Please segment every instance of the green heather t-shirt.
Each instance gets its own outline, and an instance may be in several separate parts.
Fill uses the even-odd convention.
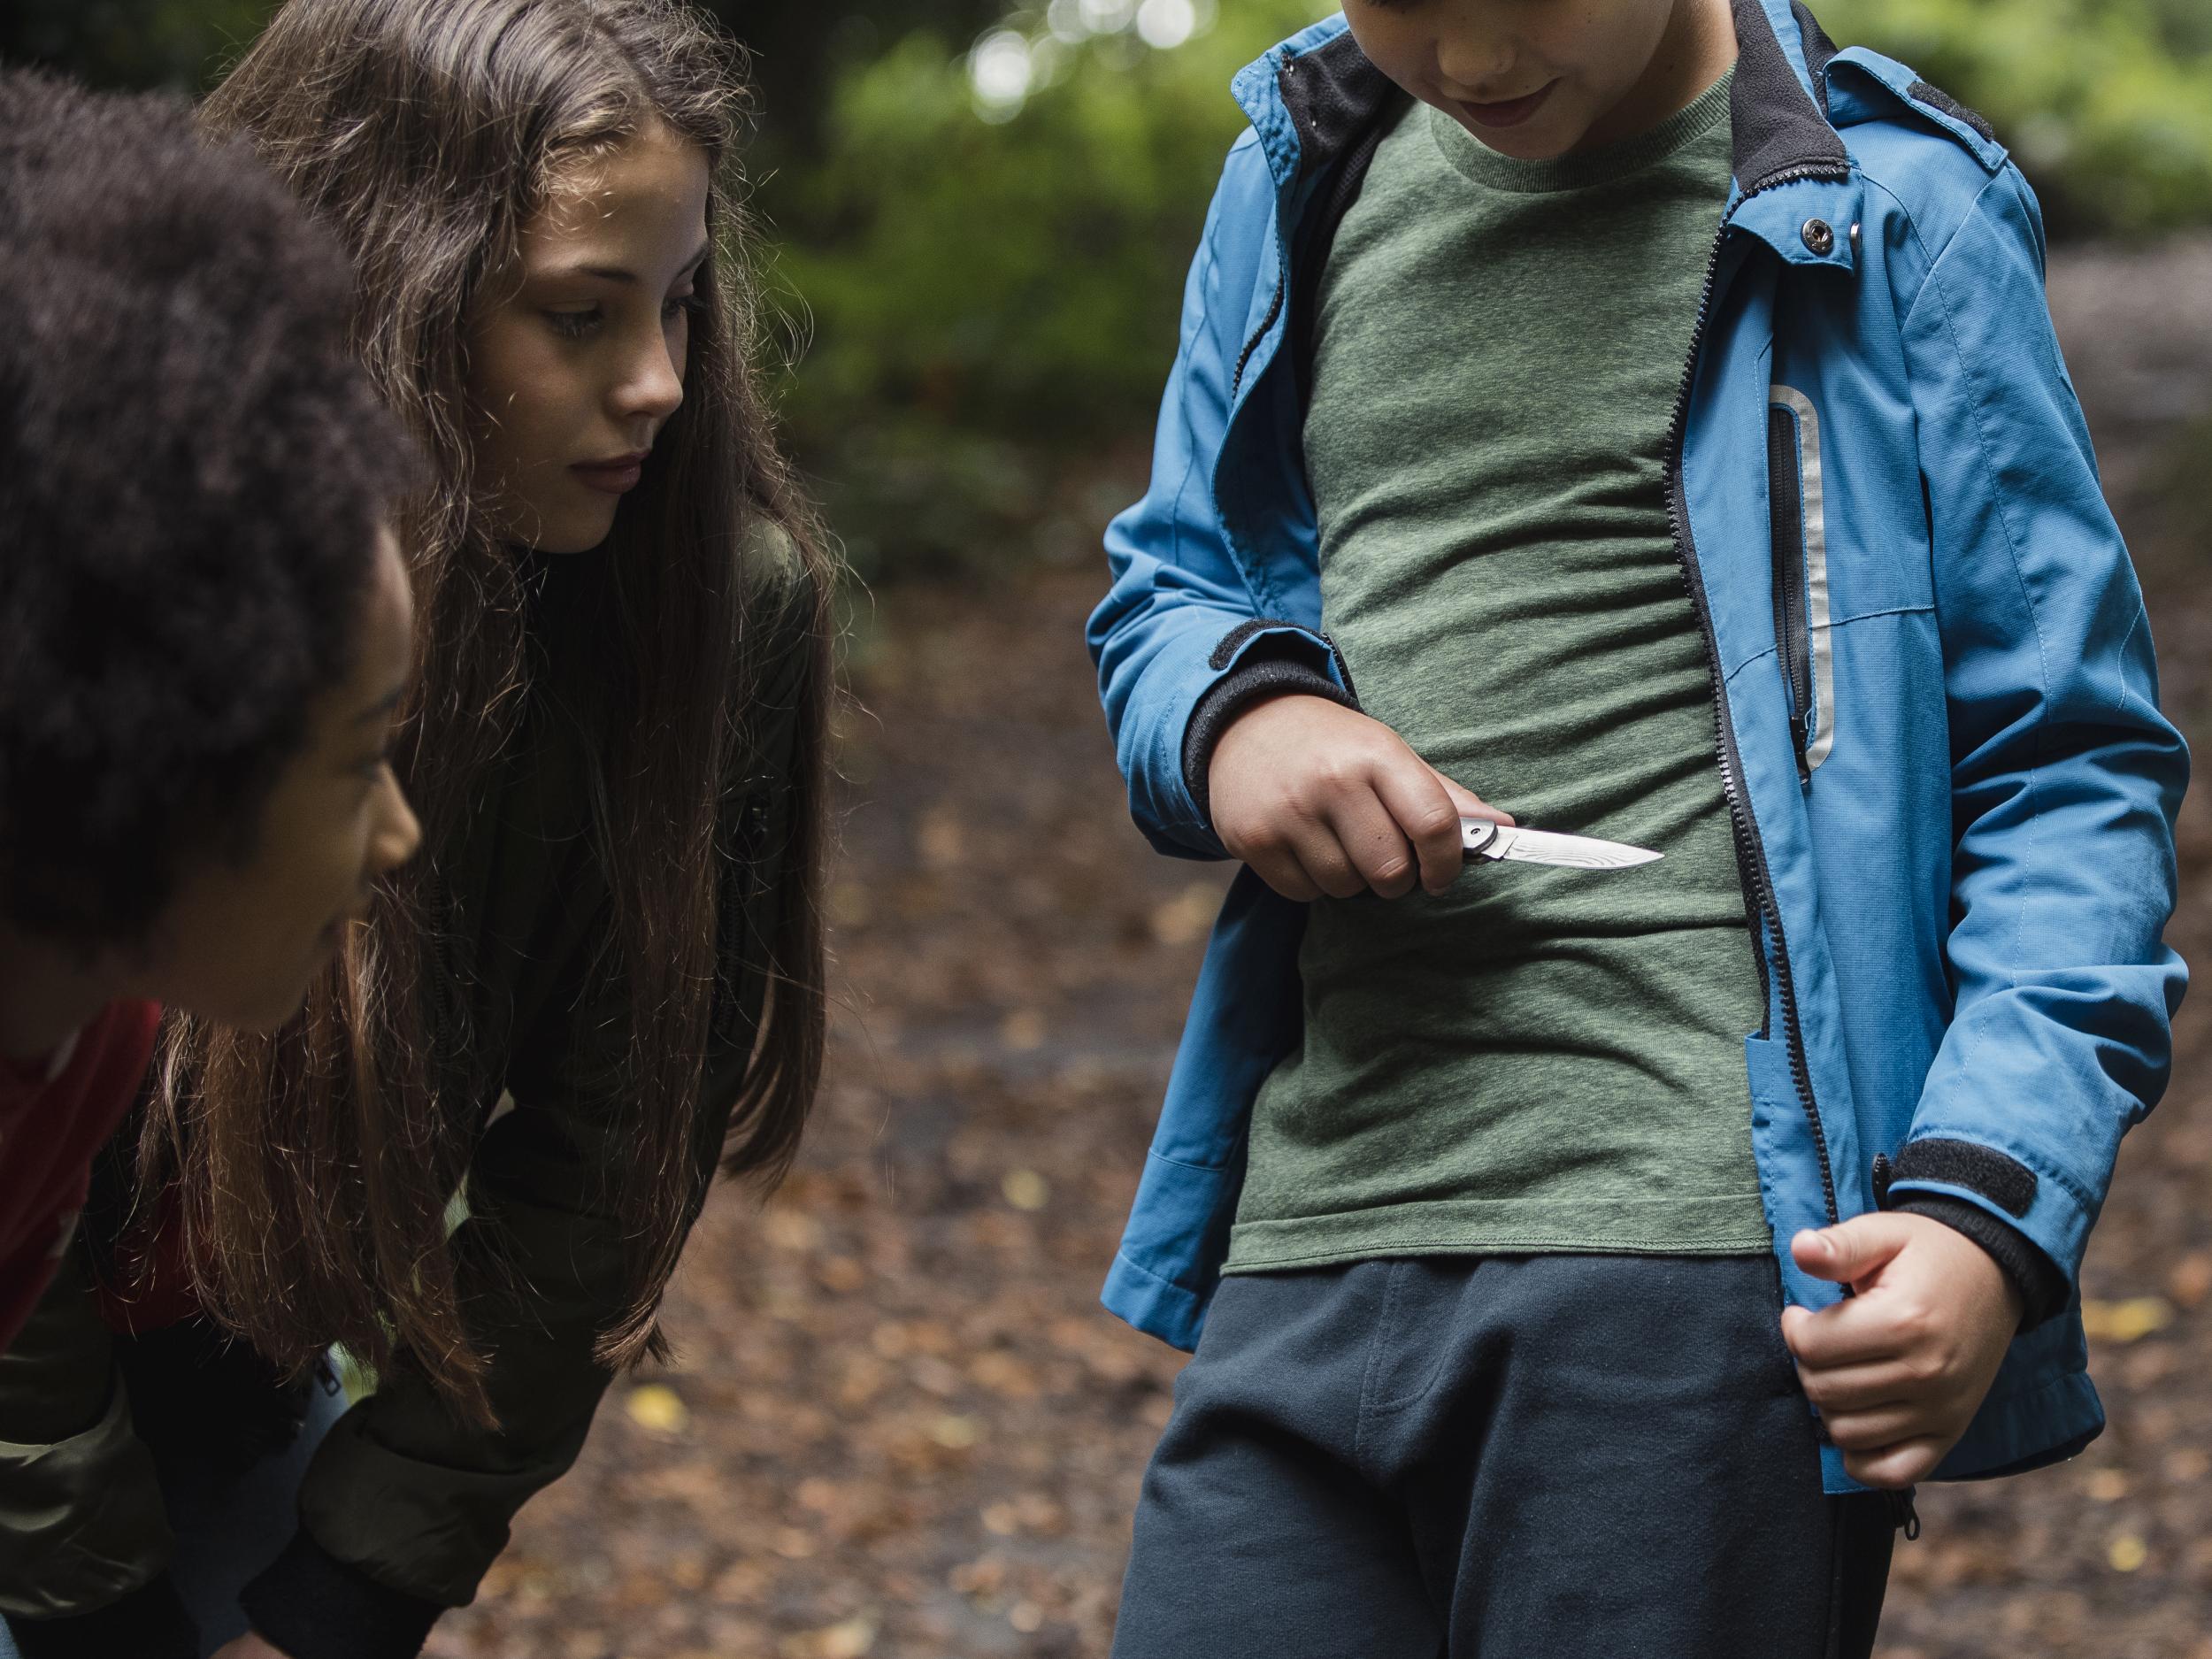
[[[1245,1271],[1414,1253],[1529,1251],[1754,1253],[1770,1246],[1752,1157],[1744,1038],[1761,1024],[1757,975],[1717,756],[1714,690],[1663,499],[1663,457],[1714,236],[1731,187],[1727,81],[1655,131],[1608,150],[1532,165],[1491,152],[1441,112],[1416,104],[1384,139],[1323,277],[1305,452],[1318,510],[1324,622],[1345,653],[1364,706],[1438,768],[1533,826],[1604,836],[1661,850],[1661,862],[1609,874],[1503,863],[1471,868],[1443,895],[1315,902],[1302,949],[1305,1036],[1260,1091],[1228,1268]]]

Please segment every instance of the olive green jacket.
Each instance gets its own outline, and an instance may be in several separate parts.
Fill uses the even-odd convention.
[[[342,1418],[316,1454],[299,1493],[300,1535],[243,1598],[256,1626],[297,1659],[414,1654],[440,1611],[470,1601],[525,1500],[565,1472],[578,1455],[611,1374],[594,1358],[594,1342],[628,1304],[628,1260],[603,1176],[623,1158],[625,1023],[605,946],[611,901],[590,821],[588,749],[562,696],[610,607],[603,559],[547,557],[530,621],[539,665],[521,731],[441,877],[454,912],[445,980],[462,995],[485,1125],[466,1179],[471,1226],[491,1226],[521,1293],[472,1302],[471,1323],[492,1357],[488,1388],[500,1426],[487,1432],[456,1418],[421,1379],[401,1371]],[[165,1578],[170,1544],[151,1458],[134,1433],[113,1345],[79,1273],[62,1275],[0,1367],[0,1613],[63,1627],[84,1619],[86,1653],[154,1647],[144,1604],[174,1598]],[[726,814],[721,972],[694,1170],[693,1216],[705,1201],[762,1011],[808,652],[805,592],[783,542],[766,564],[788,594],[742,780]]]

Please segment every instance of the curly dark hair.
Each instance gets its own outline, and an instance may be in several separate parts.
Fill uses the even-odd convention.
[[[348,349],[350,270],[334,237],[313,225],[242,143],[210,143],[181,101],[97,95],[35,72],[0,72],[0,914],[26,929],[94,946],[140,940],[196,860],[250,854],[269,792],[303,739],[309,703],[344,678],[372,576],[376,529],[411,475],[410,446]]]

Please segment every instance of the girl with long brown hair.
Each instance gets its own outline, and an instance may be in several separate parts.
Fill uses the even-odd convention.
[[[777,449],[757,378],[760,329],[733,169],[742,100],[731,47],[675,0],[289,0],[204,109],[212,130],[247,137],[357,260],[356,349],[435,466],[401,525],[414,573],[420,666],[396,763],[426,827],[424,855],[385,884],[303,1017],[273,1041],[180,1020],[169,1026],[114,1249],[47,1301],[0,1381],[0,1442],[69,1448],[65,1459],[0,1453],[0,1582],[35,1562],[42,1617],[13,1625],[24,1654],[247,1655],[361,1659],[415,1654],[441,1610],[469,1601],[521,1502],[569,1466],[611,1374],[657,1349],[655,1309],[717,1168],[772,1183],[792,1157],[820,1069],[824,1010],[818,903],[832,561]],[[206,1460],[297,1376],[336,1342],[380,1380],[325,1436],[304,1478],[257,1499]],[[228,1509],[204,1519],[195,1494],[228,1481]],[[119,1346],[128,1411],[111,1401],[110,1344]]]

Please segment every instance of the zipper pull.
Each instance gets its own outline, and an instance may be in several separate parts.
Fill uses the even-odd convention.
[[[1893,1528],[1900,1531],[1907,1541],[1916,1541],[1921,1534],[1921,1525],[1915,1502],[1915,1489],[1909,1487],[1901,1491],[1892,1491],[1886,1494],[1888,1509]]]
[[[1872,1161],[1870,1171],[1870,1182],[1877,1210],[1886,1210],[1889,1191],[1894,1178],[1893,1165],[1887,1155],[1878,1153]]]

